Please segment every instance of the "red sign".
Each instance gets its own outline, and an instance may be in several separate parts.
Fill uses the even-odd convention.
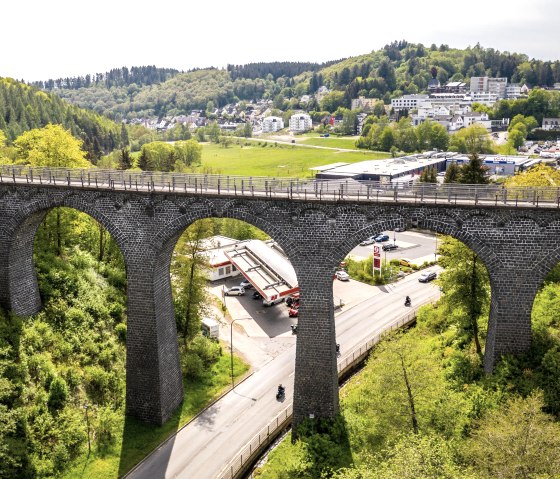
[[[374,245],[373,252],[373,274],[375,275],[376,270],[377,271],[381,272],[381,251],[380,246],[376,245]]]

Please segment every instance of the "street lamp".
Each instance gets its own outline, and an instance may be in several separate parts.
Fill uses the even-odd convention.
[[[236,318],[231,321],[230,326],[230,350],[231,368],[231,372],[232,390],[235,386],[234,381],[234,375],[233,354],[233,324],[237,321],[241,321],[249,318]]]
[[[89,407],[88,403],[84,403],[83,407],[85,411],[87,428],[88,444],[88,458],[91,452],[90,432],[90,428],[88,412]]]

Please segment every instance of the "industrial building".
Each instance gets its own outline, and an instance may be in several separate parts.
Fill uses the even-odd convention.
[[[426,152],[424,153],[383,160],[368,160],[351,164],[345,163],[337,163],[310,168],[316,173],[316,179],[327,180],[348,179],[372,181],[378,181],[385,184],[394,183],[408,183],[418,179],[423,170],[430,168],[435,168],[437,173],[446,171],[447,167],[453,161],[460,166],[470,161],[467,155],[451,152]],[[489,174],[501,176],[511,176],[518,172],[526,169],[541,161],[541,159],[521,156],[481,155],[484,165],[489,169]]]

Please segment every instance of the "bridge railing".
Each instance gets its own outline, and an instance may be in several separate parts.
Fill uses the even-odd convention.
[[[393,202],[451,204],[468,204],[522,206],[543,206],[560,208],[560,187],[506,187],[498,185],[433,184],[407,181],[398,183],[344,179],[333,180],[280,177],[249,177],[229,175],[185,174],[162,172],[142,172],[114,170],[32,167],[25,165],[0,165],[0,184],[33,184],[105,189],[124,191],[140,191],[219,195],[250,196],[297,199],[312,201]]]
[[[263,452],[291,423],[293,411],[291,404],[285,408],[270,422],[253,437],[218,474],[217,479],[238,479],[244,476],[257,459]],[[431,302],[430,298],[417,304],[414,309],[381,328],[377,329],[372,337],[343,355],[337,364],[339,378],[343,377],[347,372],[365,359],[373,347],[380,342],[383,333],[401,328],[413,322],[416,318],[417,310],[422,306]]]

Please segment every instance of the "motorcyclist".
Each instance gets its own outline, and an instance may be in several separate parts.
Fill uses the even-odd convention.
[[[409,296],[407,295],[405,299],[405,305],[409,305],[411,304],[411,300]]]
[[[283,396],[285,392],[285,388],[281,383],[278,387],[277,397],[278,396]]]

